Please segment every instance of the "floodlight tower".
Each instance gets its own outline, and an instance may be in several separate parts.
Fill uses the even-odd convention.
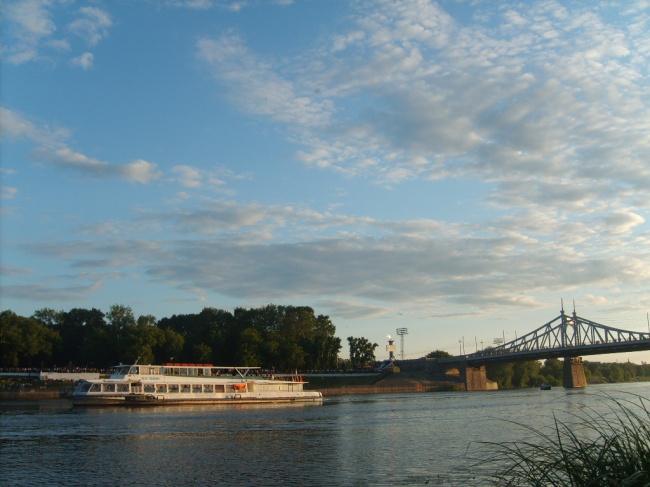
[[[396,331],[397,335],[399,335],[401,340],[400,342],[401,348],[400,350],[401,360],[404,360],[404,335],[408,335],[408,329],[406,328],[397,328]]]

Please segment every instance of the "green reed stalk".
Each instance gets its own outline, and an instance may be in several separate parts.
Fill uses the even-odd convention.
[[[648,408],[648,400],[636,395],[630,395],[631,399],[616,399],[605,394],[602,399],[608,403],[605,412],[599,412],[591,408],[571,415],[571,422],[561,422],[553,414],[553,427],[547,432],[516,422],[512,422],[530,433],[530,440],[500,443],[482,442],[479,448],[480,459],[475,467],[483,481],[496,486],[611,487],[650,487],[650,412]]]

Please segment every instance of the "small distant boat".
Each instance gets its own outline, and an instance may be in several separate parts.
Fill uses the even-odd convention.
[[[545,384],[541,384],[540,387],[541,390],[551,390],[551,385],[547,383],[543,383]]]

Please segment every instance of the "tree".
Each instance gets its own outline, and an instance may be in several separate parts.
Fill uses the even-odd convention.
[[[236,365],[253,366],[262,366],[262,352],[263,340],[259,332],[253,328],[247,328],[241,333],[237,356],[238,356]]]
[[[516,362],[513,367],[512,385],[516,388],[537,387],[544,382],[542,377],[540,374],[540,363],[537,361],[523,361],[521,362]]]
[[[563,362],[556,358],[551,358],[553,359],[548,359],[544,362],[544,366],[540,369],[540,373],[544,380],[544,382],[554,386],[558,386],[562,385],[563,381]],[[586,368],[584,372],[587,372]]]
[[[120,331],[137,324],[132,309],[128,306],[115,304],[110,307],[109,311],[106,315],[111,326]]]
[[[39,367],[50,359],[54,344],[60,340],[60,335],[54,330],[42,324],[36,319],[19,316],[13,312],[9,310],[0,312],[0,367],[16,367],[20,366],[27,367],[34,366]]]
[[[152,315],[142,315],[138,317],[137,321],[137,325],[155,326],[156,324],[156,318]]]
[[[425,358],[431,358],[436,359],[434,358],[439,358],[452,357],[450,356],[452,355],[447,352],[439,350],[435,350],[426,355]]]
[[[499,389],[512,389],[513,387],[512,381],[514,374],[514,363],[490,363],[486,365],[486,372],[488,377],[492,380],[496,381]]]
[[[115,360],[115,341],[108,343],[106,338],[100,338],[106,330],[105,314],[97,309],[74,308],[62,314],[62,321],[56,327],[62,338],[60,347],[56,347],[53,358],[55,364],[64,365],[86,366],[92,363],[97,367],[108,366],[113,364],[98,364],[98,359],[109,355]],[[106,336],[112,336],[108,332]]]
[[[375,361],[375,350],[378,346],[378,344],[369,342],[366,338],[361,338],[349,337],[347,339],[349,344],[350,358],[353,368],[358,370]]]
[[[328,316],[323,315],[319,315],[316,320],[315,333],[314,337],[308,348],[308,359],[307,368],[314,370],[323,370],[336,369],[338,356],[341,349],[341,339],[335,336],[336,329]]]
[[[157,327],[153,327],[145,324],[135,325],[125,329],[123,334],[120,339],[120,346],[122,362],[129,363],[135,363],[136,360],[143,364],[150,364],[155,363],[155,355],[154,351],[156,347],[164,343],[165,337],[164,331]]]
[[[52,309],[48,308],[43,308],[37,311],[31,316],[45,326],[54,327],[60,325],[63,319],[65,312],[63,311],[56,311]]]
[[[212,349],[207,344],[201,343],[199,344],[195,344],[193,348],[193,354],[194,360],[191,362],[200,363],[212,363]]]

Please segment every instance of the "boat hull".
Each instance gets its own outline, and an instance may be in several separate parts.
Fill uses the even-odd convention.
[[[200,397],[180,397],[158,396],[153,394],[133,395],[127,396],[121,405],[132,406],[168,406],[191,405],[215,405],[226,406],[250,404],[296,404],[300,403],[315,404],[323,403],[323,399],[321,393],[311,393],[298,396],[289,396],[285,397],[277,396],[264,396],[240,394],[230,397],[216,397],[212,398]]]
[[[77,396],[73,395],[66,398],[71,402],[73,406],[84,406],[88,407],[95,406],[120,406],[125,404],[125,396],[118,396],[112,397],[108,396]]]

